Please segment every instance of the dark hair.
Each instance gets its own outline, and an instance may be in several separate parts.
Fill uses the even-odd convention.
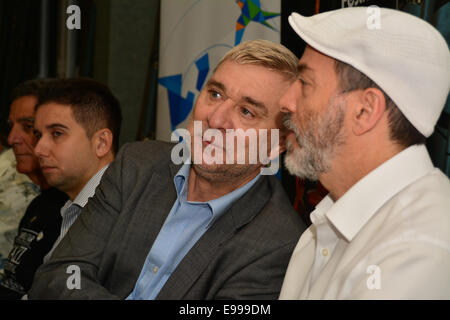
[[[41,90],[50,82],[54,80],[55,79],[36,79],[34,80],[29,80],[22,83],[16,86],[13,90],[10,99],[11,104],[14,100],[26,96],[33,96],[38,97]]]
[[[350,65],[341,61],[335,60],[335,70],[339,83],[339,89],[343,92],[347,92],[355,90],[363,90],[369,88],[375,88],[380,90],[384,95],[386,103],[386,109],[388,112],[388,118],[390,130],[390,138],[395,142],[405,147],[417,144],[424,144],[426,140],[425,136],[418,131],[402,113],[400,110],[387,94],[373,81],[368,77]]]
[[[119,139],[122,117],[119,101],[114,96],[107,86],[92,79],[84,78],[72,78],[68,79],[62,79],[51,81],[39,92],[38,99],[37,110],[43,104],[51,102],[70,106],[74,115],[75,119],[86,131],[89,138],[97,131],[104,128],[110,129],[113,135],[113,153],[116,154],[119,146]]]

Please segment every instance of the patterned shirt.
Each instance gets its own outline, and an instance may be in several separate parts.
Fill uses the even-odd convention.
[[[2,270],[8,255],[13,245],[14,239],[18,230],[19,223],[25,212],[28,205],[40,192],[39,187],[35,184],[25,175],[17,172],[16,167],[16,160],[12,149],[8,149],[0,154],[0,270]]]
[[[53,252],[67,232],[72,224],[73,224],[78,217],[81,212],[83,207],[87,204],[88,201],[95,193],[96,188],[100,182],[103,175],[109,165],[107,165],[100,170],[88,181],[84,187],[76,197],[73,202],[69,199],[61,209],[62,220],[61,231],[59,238],[56,241],[53,247],[50,251],[44,258],[44,262],[47,262],[51,256]]]

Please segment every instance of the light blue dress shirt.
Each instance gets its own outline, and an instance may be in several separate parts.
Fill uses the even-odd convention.
[[[190,169],[190,164],[184,164],[175,176],[174,181],[175,186],[178,196],[147,257],[134,289],[126,300],[148,300],[155,299],[158,294],[172,273],[183,258],[213,223],[232,206],[232,204],[248,191],[256,182],[261,175],[256,176],[253,180],[236,190],[217,199],[205,202],[195,202],[187,201],[187,192]]]

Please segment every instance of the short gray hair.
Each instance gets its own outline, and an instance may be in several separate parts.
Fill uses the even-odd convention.
[[[297,75],[297,71],[298,59],[291,51],[281,44],[266,40],[259,39],[257,40],[252,40],[243,42],[226,53],[217,66],[215,70],[225,61],[232,61],[241,64],[252,64],[261,66],[284,75],[288,79],[294,79]]]

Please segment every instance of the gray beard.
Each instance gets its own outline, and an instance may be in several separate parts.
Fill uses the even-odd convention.
[[[295,131],[297,143],[300,147],[294,148],[289,140],[287,143],[287,153],[285,157],[285,166],[291,174],[313,181],[319,180],[319,175],[330,171],[332,162],[344,142],[344,136],[342,130],[345,114],[345,102],[338,103],[332,96],[328,105],[327,111],[324,117],[320,119],[317,114],[310,113],[305,116],[305,123],[301,133],[290,114],[285,115],[284,124],[289,130]]]

